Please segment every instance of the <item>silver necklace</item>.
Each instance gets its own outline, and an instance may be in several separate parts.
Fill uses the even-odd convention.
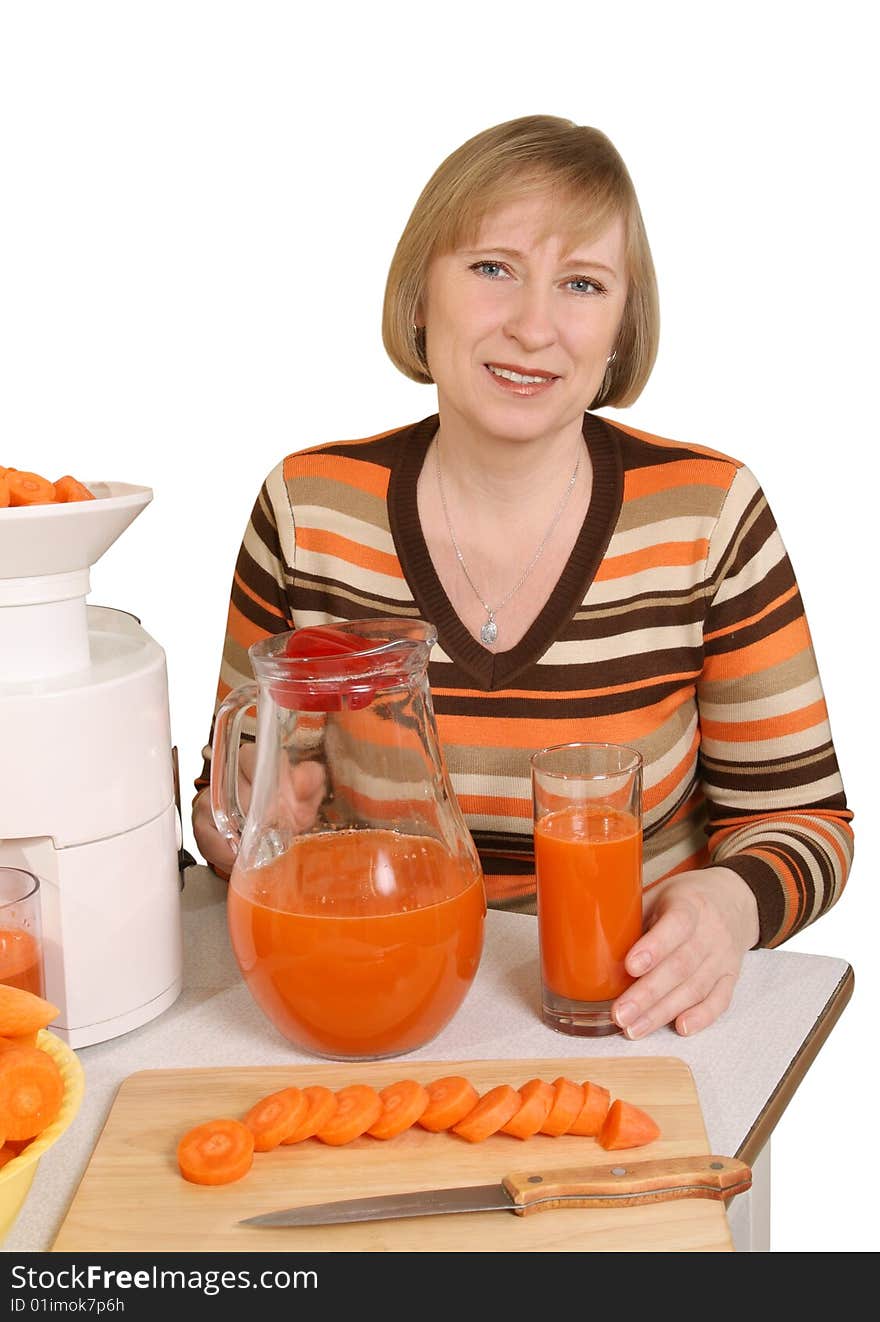
[[[457,558],[466,579],[481,605],[488,615],[480,630],[481,641],[486,645],[494,643],[498,637],[497,614],[521,588],[537,564],[564,510],[576,482],[580,464],[580,452],[577,457],[573,471],[547,530],[530,562],[519,579],[502,600],[493,608],[483,600],[468,570],[454,532],[447,505],[443,483],[438,440],[435,444],[436,470],[441,501],[451,542]]]

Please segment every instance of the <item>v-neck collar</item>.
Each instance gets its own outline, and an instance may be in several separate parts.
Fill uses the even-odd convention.
[[[430,444],[439,428],[439,416],[435,414],[396,434],[397,454],[389,480],[388,505],[390,527],[401,566],[422,616],[437,627],[440,647],[483,690],[497,690],[512,686],[513,681],[544,654],[580,606],[607,549],[621,507],[623,484],[622,461],[612,428],[600,417],[585,413],[582,433],[592,462],[592,488],[589,506],[572,552],[542,610],[518,643],[507,651],[492,653],[473,637],[457,615],[436,572],[420,524],[417,503],[417,483]]]

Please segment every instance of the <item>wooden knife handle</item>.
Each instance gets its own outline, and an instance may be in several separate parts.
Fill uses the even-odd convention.
[[[725,1199],[747,1190],[751,1185],[751,1169],[741,1161],[717,1155],[707,1155],[647,1161],[629,1161],[624,1158],[606,1165],[564,1169],[515,1172],[504,1177],[502,1183],[514,1202],[514,1211],[521,1215],[540,1210],[583,1207],[602,1208],[634,1206],[653,1202],[690,1197]]]

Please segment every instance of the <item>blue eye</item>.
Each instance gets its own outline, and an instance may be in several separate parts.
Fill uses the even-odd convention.
[[[492,280],[498,279],[504,272],[504,267],[502,263],[489,260],[484,260],[473,264],[470,269]]]
[[[579,294],[599,294],[607,292],[598,282],[591,278],[585,277],[575,277],[567,282],[569,286],[573,287],[574,291]]]

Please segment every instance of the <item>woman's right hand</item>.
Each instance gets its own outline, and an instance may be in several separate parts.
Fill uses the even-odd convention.
[[[291,767],[281,790],[280,813],[286,824],[298,831],[308,830],[315,821],[325,793],[326,774],[322,765],[316,762],[305,761]],[[193,831],[197,847],[206,862],[228,876],[232,870],[236,855],[231,843],[216,827],[211,809],[209,788],[199,791],[193,803],[192,818]],[[241,745],[238,762],[238,799],[242,811],[246,816],[250,805],[256,760],[256,751],[254,743],[246,742]]]

